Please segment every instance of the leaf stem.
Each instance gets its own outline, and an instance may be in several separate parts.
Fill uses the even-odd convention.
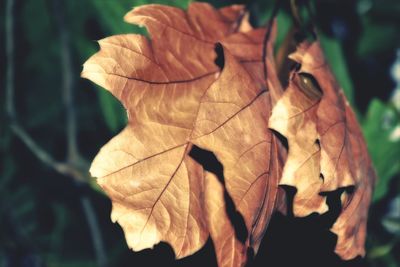
[[[280,0],[276,0],[274,6],[269,20],[267,25],[267,29],[266,33],[264,37],[263,44],[263,53],[262,57],[263,63],[263,67],[264,79],[266,80],[268,75],[267,70],[267,44],[271,34],[272,29],[273,21],[276,16],[281,4],[281,2]]]

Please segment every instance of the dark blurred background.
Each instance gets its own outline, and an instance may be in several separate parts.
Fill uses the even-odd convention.
[[[136,0],[0,0],[0,89],[0,249],[0,266],[75,266],[80,267],[99,266],[216,266],[211,241],[196,255],[175,262],[172,250],[165,244],[160,244],[153,250],[135,253],[128,250],[121,228],[110,221],[110,202],[87,174],[89,164],[101,146],[124,127],[127,119],[123,108],[110,94],[79,76],[84,61],[99,49],[96,41],[107,36],[124,33],[145,33],[143,29],[123,22],[122,16],[135,6],[151,3],[159,3],[186,8],[190,0],[162,1]],[[321,226],[315,215],[305,218],[287,218],[281,215],[274,216],[258,256],[252,264],[256,266],[384,266],[392,267],[400,266],[400,24],[400,2],[396,0],[320,1],[311,2],[320,38],[332,68],[357,114],[365,135],[379,177],[370,211],[366,258],[343,262],[333,253],[336,237]],[[208,1],[217,6],[239,3],[248,5],[253,23],[262,26],[268,21],[274,1],[212,1]],[[293,23],[288,2],[283,4],[278,14],[278,48]]]

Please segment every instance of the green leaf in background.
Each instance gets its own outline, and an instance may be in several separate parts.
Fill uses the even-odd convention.
[[[98,94],[99,102],[101,109],[107,125],[112,132],[115,133],[120,130],[124,126],[126,125],[127,121],[126,111],[122,106],[119,101],[118,101],[107,91],[100,87],[96,86]]]
[[[320,40],[321,44],[331,68],[344,92],[350,104],[354,105],[354,90],[353,85],[348,69],[346,60],[343,51],[343,49],[339,40],[330,38],[325,35],[321,33],[320,36]]]
[[[392,243],[395,244],[396,241],[400,241],[400,193],[398,196],[391,200],[388,211],[385,215],[382,220],[382,224],[387,232],[391,234],[393,239]]]
[[[395,49],[400,40],[400,36],[398,33],[398,26],[393,25],[389,23],[377,23],[373,21],[369,18],[365,17],[362,21],[363,28],[360,39],[358,42],[357,52],[360,57],[365,57],[370,54],[375,54],[384,51],[391,50]]]
[[[366,139],[371,156],[379,178],[375,187],[373,199],[374,202],[380,200],[386,194],[390,180],[394,175],[400,171],[400,138],[393,138],[393,131],[400,126],[400,118],[393,107],[380,101],[375,99],[370,103],[367,114],[362,124],[364,135]]]
[[[100,21],[105,28],[113,34],[130,33],[134,33],[145,34],[146,30],[138,26],[126,23],[123,19],[124,15],[128,12],[133,8],[140,5],[160,3],[161,4],[186,8],[191,1],[189,0],[177,0],[161,1],[139,0],[132,1],[132,0],[109,1],[101,0],[92,0],[92,3],[96,10],[96,11],[101,17]]]
[[[371,259],[383,257],[390,253],[393,248],[394,244],[393,242],[390,243],[378,246],[376,246],[372,249],[369,252],[368,257]]]
[[[383,220],[383,225],[384,225],[386,229],[390,229],[393,234],[400,236],[400,218],[392,218],[388,217]]]
[[[276,19],[278,27],[277,34],[275,42],[275,51],[277,51],[284,41],[286,36],[288,33],[293,23],[291,17],[286,12],[282,11],[281,11],[279,12],[278,13]]]
[[[95,0],[91,0],[92,3],[95,9],[97,14],[101,16],[99,21],[104,28],[109,32],[113,34],[132,33],[139,33],[144,34],[145,30],[137,26],[124,22],[123,18],[126,13],[131,10],[133,6],[140,5],[145,1],[111,1]]]

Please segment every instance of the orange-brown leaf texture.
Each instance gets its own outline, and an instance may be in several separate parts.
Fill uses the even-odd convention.
[[[298,64],[296,69],[292,71],[288,87],[283,95],[274,108],[270,120],[270,127],[279,132],[288,139],[289,150],[280,184],[296,187],[297,191],[294,198],[293,211],[296,216],[306,216],[313,212],[324,213],[328,208],[326,201],[326,193],[338,190],[342,190],[341,200],[342,210],[331,230],[338,235],[338,239],[335,251],[344,259],[351,259],[357,256],[365,254],[364,246],[366,234],[366,224],[368,208],[375,179],[375,175],[359,125],[342,91],[336,81],[323,55],[322,50],[318,42],[308,43],[304,41],[290,57]]]
[[[266,83],[262,73],[264,29],[252,29],[244,19],[244,7],[236,6],[216,10],[207,4],[193,3],[186,12],[176,8],[158,5],[150,5],[136,8],[125,16],[125,21],[146,26],[152,40],[139,35],[122,35],[110,37],[100,41],[101,50],[85,63],[82,76],[90,79],[108,90],[122,102],[128,113],[129,123],[123,131],[102,148],[92,164],[91,173],[113,201],[112,220],[117,222],[123,227],[128,245],[135,251],[151,247],[161,241],[166,241],[172,246],[177,258],[189,255],[201,248],[209,234],[213,240],[220,266],[244,266],[249,246],[257,249],[273,210],[280,176],[280,165],[277,154],[278,146],[267,125],[271,108],[271,91],[275,91],[275,99],[281,89],[276,79]],[[223,175],[219,180],[189,156],[193,145],[213,152],[223,167]],[[227,197],[233,201],[235,212],[239,213],[247,233],[243,239],[238,238],[225,203]],[[273,65],[272,55],[268,59],[267,65]],[[220,66],[214,63],[217,56],[217,49]],[[272,53],[272,46],[267,50]]]
[[[257,252],[273,212],[283,209],[281,191],[278,196],[279,183],[297,187],[297,193],[294,202],[294,213],[299,216],[326,211],[325,197],[321,193],[343,188],[343,211],[331,230],[339,236],[336,252],[344,258],[350,258],[363,253],[366,217],[374,174],[356,119],[328,68],[317,43],[302,45],[292,57],[302,67],[291,74],[289,87],[283,92],[277,76],[273,53],[274,26],[256,30],[250,26],[244,8],[236,5],[216,10],[206,3],[191,3],[186,11],[177,8],[160,5],[147,5],[135,8],[124,17],[127,22],[146,27],[150,37],[133,34],[118,35],[99,40],[100,50],[85,63],[82,75],[105,88],[121,101],[128,113],[128,126],[105,145],[93,161],[90,171],[112,201],[112,220],[119,223],[123,229],[129,247],[135,251],[150,248],[162,241],[170,244],[178,259],[194,253],[202,247],[209,236],[213,242],[219,267],[237,267],[246,265],[249,248]],[[271,127],[288,139],[289,150],[286,161],[286,150],[270,129]],[[308,76],[314,76],[323,89],[313,90],[306,81],[316,83]],[[213,155],[203,163],[195,153]],[[264,36],[270,37],[264,46]]]

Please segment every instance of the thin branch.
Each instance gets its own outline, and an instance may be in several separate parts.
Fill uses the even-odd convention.
[[[6,4],[5,15],[5,36],[6,64],[7,68],[6,69],[6,102],[5,104],[7,114],[11,120],[15,118],[15,109],[13,104],[14,102],[14,89],[13,91],[14,85],[14,18],[13,14],[14,6],[14,0],[7,0]]]
[[[78,152],[77,145],[77,134],[76,119],[73,98],[73,74],[71,60],[71,56],[68,44],[68,36],[64,26],[60,22],[61,58],[63,77],[62,86],[64,103],[66,111],[67,133],[67,162],[60,162],[54,159],[50,154],[40,147],[18,122],[15,104],[14,92],[15,88],[14,81],[15,60],[14,55],[14,21],[13,16],[14,0],[7,0],[6,4],[5,21],[6,53],[6,104],[6,111],[10,121],[10,127],[13,132],[31,151],[37,158],[45,164],[61,174],[71,177],[79,183],[86,181],[88,176],[87,168],[78,167],[83,165]],[[102,236],[93,207],[89,198],[81,195],[80,199],[83,211],[88,224],[98,266],[103,267],[107,267],[107,260]]]
[[[69,176],[73,178],[79,182],[83,182],[87,181],[88,176],[87,172],[83,171],[70,163],[57,161],[46,151],[37,144],[34,140],[18,122],[15,120],[10,122],[10,127],[13,132],[28,148],[35,156],[47,166],[51,168],[62,175]]]
[[[55,10],[60,40],[61,58],[62,86],[62,92],[65,110],[66,117],[67,145],[67,161],[76,163],[79,159],[79,155],[77,143],[77,137],[76,116],[74,104],[73,85],[73,71],[71,61],[71,54],[69,42],[69,35],[68,30],[65,24],[65,15],[63,11],[62,13],[63,8],[61,5],[60,1],[55,1],[56,6]]]
[[[309,37],[312,37],[316,41],[317,37],[313,27],[314,27],[315,23],[315,19],[312,11],[310,1],[306,1],[290,0],[290,7],[295,27],[297,32],[296,36],[297,42],[300,42]],[[309,14],[309,19],[310,17],[311,24],[305,22],[302,17],[301,14],[300,9],[300,5],[304,5]]]
[[[78,150],[77,139],[77,129],[74,97],[73,92],[73,70],[71,62],[71,54],[68,30],[67,25],[66,27],[64,8],[59,0],[55,0],[55,11],[58,24],[58,31],[60,35],[61,62],[62,80],[62,91],[66,116],[67,140],[67,162],[74,165],[78,168],[86,165]],[[107,267],[107,259],[103,239],[94,209],[91,200],[87,197],[83,195],[80,195],[80,200],[85,217],[88,224],[98,267]]]
[[[263,66],[264,78],[266,81],[268,73],[267,72],[267,61],[266,63],[267,57],[267,44],[269,40],[271,33],[272,29],[273,21],[276,16],[281,4],[281,2],[280,0],[276,0],[274,4],[274,5],[269,21],[267,25],[267,29],[266,33],[264,37],[263,44],[263,56],[262,54]]]
[[[13,132],[32,152],[38,159],[51,168],[64,175],[74,173],[76,178],[82,178],[83,176],[81,173],[74,170],[67,164],[56,161],[54,158],[37,144],[17,121],[17,114],[15,106],[14,88],[15,88],[14,80],[15,71],[14,38],[14,4],[15,4],[14,0],[7,0],[6,5],[5,21],[6,57],[6,101],[5,105],[7,114],[10,120],[10,127]]]
[[[70,173],[71,172],[70,168],[67,164],[56,161],[53,157],[40,147],[29,135],[18,123],[14,122],[10,126],[16,136],[19,137],[22,142],[33,152],[36,157],[46,165],[51,167],[52,168],[56,171],[64,175],[66,175]]]
[[[80,200],[89,228],[91,237],[92,237],[92,241],[96,256],[97,264],[100,267],[107,267],[107,259],[104,247],[104,244],[101,231],[99,225],[97,221],[95,212],[92,203],[88,197],[82,196],[81,195]]]
[[[299,8],[297,2],[296,4],[296,0],[290,0],[290,9],[291,7],[292,16],[294,20],[295,24],[297,28],[301,28],[303,24],[304,24],[299,12]]]

